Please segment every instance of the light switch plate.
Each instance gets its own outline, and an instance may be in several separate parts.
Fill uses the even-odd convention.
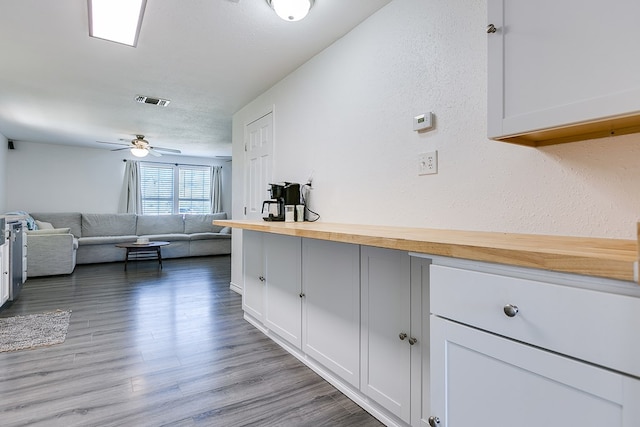
[[[433,128],[433,112],[428,112],[415,116],[413,120],[413,130],[418,131],[425,130]]]

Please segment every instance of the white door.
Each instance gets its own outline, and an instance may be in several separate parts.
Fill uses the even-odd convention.
[[[303,243],[303,253],[302,258],[304,275],[303,280],[303,352],[332,371],[355,387],[359,387],[360,377],[359,367],[360,363],[360,251],[358,245],[304,238]]]
[[[630,377],[463,325],[432,316],[431,321],[431,377],[432,417],[439,417],[438,427],[490,426],[495,427],[565,427],[569,426],[596,427],[606,426],[633,427],[640,426],[640,381]]]
[[[264,234],[265,275],[266,279],[265,292],[265,326],[300,350],[302,341],[301,336],[301,267],[301,237],[272,234]]]
[[[362,353],[361,376],[362,380],[361,391],[406,422],[410,422],[411,343],[414,338],[411,331],[410,258],[407,252],[361,246],[361,269]]]
[[[247,125],[245,130],[246,184],[246,219],[258,220],[262,218],[262,205],[263,201],[269,199],[268,186],[272,179],[273,147],[273,113],[271,112]]]

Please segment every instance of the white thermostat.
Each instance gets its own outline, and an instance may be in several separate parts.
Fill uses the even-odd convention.
[[[425,130],[433,128],[433,112],[428,112],[414,117],[413,122],[413,130],[418,131]]]

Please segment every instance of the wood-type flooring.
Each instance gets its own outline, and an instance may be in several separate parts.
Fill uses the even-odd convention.
[[[229,289],[230,275],[230,256],[216,256],[165,260],[163,271],[152,261],[133,262],[125,273],[122,263],[79,265],[72,275],[28,279],[18,300],[0,311],[0,317],[37,313],[59,309],[72,311],[66,342],[54,346],[0,354],[0,426],[11,426],[230,426],[381,426],[378,421],[241,318],[241,297]]]

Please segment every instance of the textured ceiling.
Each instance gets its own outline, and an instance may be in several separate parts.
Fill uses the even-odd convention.
[[[286,22],[277,17],[264,0],[148,0],[137,48],[88,37],[87,2],[82,0],[1,0],[0,5],[0,133],[12,140],[95,147],[109,150],[113,147],[95,141],[119,142],[132,139],[135,134],[144,134],[151,145],[181,149],[184,155],[211,157],[231,155],[231,118],[233,113],[352,29],[391,0],[317,0],[307,19],[297,22]],[[136,94],[168,99],[172,102],[166,108],[134,102]]]

